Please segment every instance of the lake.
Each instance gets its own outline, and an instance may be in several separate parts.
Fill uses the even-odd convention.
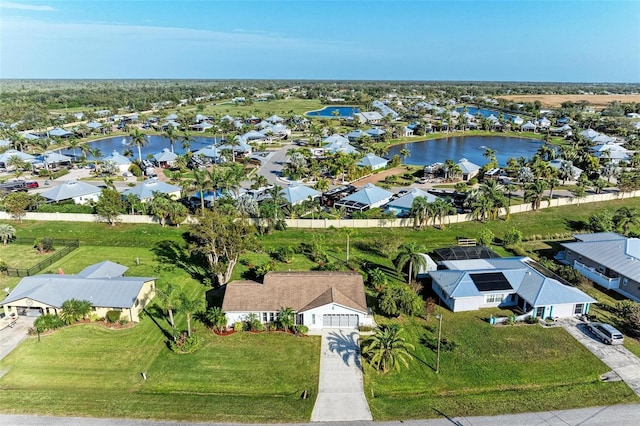
[[[513,157],[517,158],[522,157],[531,158],[541,145],[539,140],[511,137],[489,136],[458,136],[447,138],[435,139],[392,146],[387,157],[390,158],[397,154],[400,155],[400,151],[405,148],[409,150],[411,154],[402,162],[412,165],[427,165],[437,162],[443,163],[448,159],[458,162],[462,157],[480,166],[486,164],[488,160],[483,157],[486,147],[495,150],[497,159],[500,166],[506,166],[508,158]]]
[[[98,148],[102,154],[100,158],[109,157],[114,150],[121,154],[128,148],[134,153],[134,159],[137,159],[138,155],[137,145],[132,147],[128,145],[131,139],[129,136],[117,136],[86,143],[91,149]],[[141,149],[143,159],[147,158],[147,155],[152,155],[160,152],[165,148],[170,149],[170,143],[168,138],[158,135],[147,135],[148,144]],[[195,151],[218,142],[220,138],[206,137],[193,137],[190,148],[191,151]],[[184,154],[185,152],[180,141],[178,140],[174,142],[174,152],[178,154]],[[73,149],[64,149],[61,154],[69,155],[73,155]],[[81,154],[79,148],[76,148],[76,156]],[[88,158],[93,158],[89,154]]]
[[[311,116],[330,118],[347,117],[352,117],[354,113],[359,113],[360,111],[359,107],[347,106],[327,106],[322,109],[314,111],[307,112],[306,115]],[[339,115],[334,115],[334,111],[338,111]]]

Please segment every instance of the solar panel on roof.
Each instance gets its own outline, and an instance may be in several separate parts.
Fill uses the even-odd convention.
[[[505,277],[502,272],[491,272],[489,273],[481,273],[469,274],[469,275],[479,292],[506,290],[512,290],[512,287]]]

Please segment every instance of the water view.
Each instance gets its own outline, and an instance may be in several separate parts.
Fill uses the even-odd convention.
[[[407,164],[416,165],[427,165],[436,162],[444,162],[448,159],[456,161],[465,158],[475,164],[482,165],[488,161],[483,157],[486,147],[495,150],[498,163],[504,167],[509,157],[521,157],[530,158],[538,149],[541,143],[537,140],[513,137],[487,136],[461,136],[455,137],[435,139],[392,146],[388,155],[390,159],[393,155],[400,154],[400,150],[407,148],[411,154],[403,161]]]
[[[347,106],[327,106],[320,110],[307,112],[306,115],[311,116],[324,117],[328,118],[339,117],[352,117],[355,113],[359,113],[360,111],[359,107]],[[335,111],[337,111],[337,116]]]
[[[466,107],[468,113],[474,116],[478,114],[486,118],[487,118],[493,115],[497,118],[502,114],[506,120],[512,121],[517,116],[509,114],[503,113],[497,111],[483,108],[471,107]],[[464,107],[459,107],[455,110],[461,114],[464,109]]]
[[[131,138],[128,136],[116,136],[87,143],[90,149],[100,149],[101,155],[98,159],[104,158],[110,156],[114,150],[121,154],[128,149],[132,151],[135,159],[138,155],[137,146],[129,146]],[[147,138],[148,142],[146,146],[141,147],[141,151],[143,159],[150,155],[156,154],[166,148],[171,150],[171,145],[169,139],[163,136],[157,135],[149,135]],[[189,151],[195,151],[218,142],[221,138],[207,137],[194,137],[190,144]],[[174,152],[178,154],[183,154],[187,151],[182,145],[181,141],[178,140],[174,142]],[[73,156],[75,151],[72,149],[64,149],[61,154]],[[77,156],[81,155],[80,149],[76,147],[75,154]]]

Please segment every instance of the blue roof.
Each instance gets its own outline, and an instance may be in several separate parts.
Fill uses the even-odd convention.
[[[48,132],[49,134],[49,136],[59,137],[63,137],[72,135],[72,133],[66,130],[56,127]]]
[[[126,157],[114,150],[110,156],[104,158],[103,161],[110,161],[116,164],[117,165],[127,165],[131,164],[131,163],[130,159]]]
[[[178,156],[178,155],[173,152],[171,152],[168,148],[164,148],[161,152],[154,154],[154,159],[159,162],[168,162],[175,161]]]
[[[422,197],[426,198],[428,203],[434,202],[438,197],[427,192],[421,190],[417,188],[413,188],[406,194],[396,199],[389,202],[388,205],[389,208],[398,208],[407,210],[411,209],[414,200],[418,197]]]
[[[293,183],[282,189],[281,194],[291,205],[295,205],[301,202],[310,198],[317,198],[322,194],[318,191],[298,183]]]
[[[357,164],[359,166],[376,168],[374,167],[379,166],[385,167],[388,164],[389,160],[379,157],[372,153],[368,153],[367,155],[360,160]]]

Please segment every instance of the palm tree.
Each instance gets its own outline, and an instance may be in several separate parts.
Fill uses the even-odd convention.
[[[280,310],[277,315],[278,322],[285,332],[289,331],[290,327],[291,329],[295,323],[295,315],[293,310],[289,307],[285,307]]]
[[[394,260],[395,267],[400,271],[408,264],[409,268],[408,273],[407,283],[411,283],[411,279],[415,279],[419,268],[426,269],[426,259],[422,254],[425,250],[423,247],[414,242],[409,242],[400,246],[398,254]]]
[[[419,229],[423,228],[425,224],[428,224],[430,210],[429,205],[428,198],[421,196],[414,198],[410,211],[410,215],[414,217],[414,226]]]
[[[173,315],[173,311],[177,308],[178,302],[178,289],[171,284],[169,284],[164,288],[156,288],[156,294],[161,304],[167,311],[169,317],[169,321],[172,328],[175,328],[175,324]]]
[[[131,141],[130,139],[129,145],[130,147],[137,146],[138,151],[138,155],[140,163],[142,163],[141,148],[142,147],[147,145],[148,141],[145,133],[141,132],[138,128],[134,128],[133,132],[130,133]]]
[[[190,148],[195,139],[191,136],[188,132],[184,131],[180,138],[183,150],[185,150],[185,152],[190,152]]]
[[[400,154],[403,158],[406,163],[406,160],[411,154],[410,150],[406,148],[402,148],[404,149],[401,149]]]
[[[259,189],[265,187],[269,185],[269,182],[265,176],[256,173],[252,179],[253,182],[251,186],[251,189]]]
[[[374,335],[365,341],[363,345],[363,355],[368,358],[372,367],[381,372],[386,373],[392,368],[398,371],[401,369],[401,365],[408,367],[408,360],[412,358],[410,351],[415,350],[413,345],[406,342],[404,338],[400,337],[401,327],[396,324],[380,325],[375,331]]]
[[[205,207],[204,202],[204,193],[207,188],[208,190],[209,184],[208,175],[206,170],[202,170],[194,169],[193,172],[193,184],[199,192],[200,194],[201,212],[204,212]]]
[[[640,214],[637,209],[633,208],[625,207],[620,207],[615,213],[613,217],[613,221],[617,229],[622,228],[624,235],[628,235],[631,226],[640,226]]]
[[[544,192],[547,188],[547,181],[540,179],[526,185],[525,189],[524,198],[526,202],[531,202],[532,209],[535,211],[539,209],[542,201],[549,198],[544,196]]]
[[[15,228],[8,224],[6,224],[2,223],[1,225],[0,223],[0,239],[2,239],[3,245],[7,245],[8,241],[11,239],[15,237],[16,232]]]
[[[179,304],[180,308],[185,313],[187,322],[187,334],[190,338],[191,334],[191,315],[203,309],[204,305],[204,300],[198,296],[194,297],[191,297],[185,293],[180,294]]]
[[[227,327],[227,320],[226,313],[219,307],[211,307],[205,312],[205,317],[211,324],[214,331],[221,332]]]
[[[173,125],[169,124],[166,131],[162,134],[165,138],[169,139],[171,152],[173,153],[174,151],[174,145],[175,141],[179,139],[180,137],[176,132],[176,131]]]
[[[346,260],[347,264],[349,262],[350,248],[350,238],[355,232],[355,230],[351,228],[342,228],[341,232],[346,236]]]
[[[445,229],[444,218],[450,214],[455,212],[455,208],[451,205],[450,201],[440,198],[439,198],[430,204],[431,211],[431,215],[438,218],[440,227],[440,229]]]

